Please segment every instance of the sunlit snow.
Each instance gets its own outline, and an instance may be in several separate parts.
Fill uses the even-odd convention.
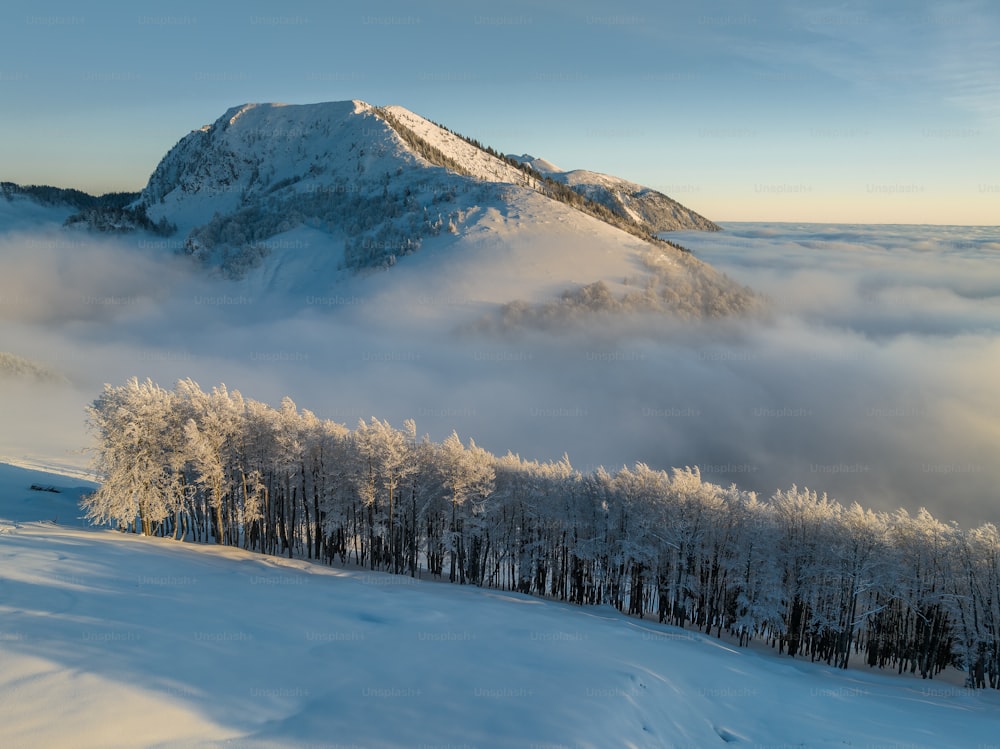
[[[0,477],[0,745],[11,748],[277,747],[646,747],[705,748],[726,746],[865,747],[987,747],[1000,729],[1000,698],[994,690],[968,691],[949,678],[930,681],[853,669],[846,672],[753,649],[741,649],[692,632],[626,617],[609,608],[579,607],[513,594],[255,555],[241,551],[76,527],[74,502],[85,488],[80,479],[3,465]],[[31,491],[32,483],[60,491]]]

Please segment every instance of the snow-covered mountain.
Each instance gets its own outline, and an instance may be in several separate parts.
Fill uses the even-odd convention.
[[[398,106],[377,107],[355,100],[307,105],[249,104],[231,109],[213,123],[186,135],[160,162],[136,204],[158,225],[175,224],[179,232],[172,244],[228,277],[245,279],[252,289],[314,294],[326,293],[361,270],[389,267],[423,249],[423,281],[440,287],[440,295],[488,305],[525,305],[551,318],[547,305],[674,312],[697,316],[744,312],[754,304],[753,296],[680,248],[653,236],[666,228],[715,229],[715,225],[660,194],[626,181],[587,172],[555,173],[546,161],[507,157]],[[520,321],[539,316],[518,314]]]
[[[616,214],[648,227],[655,232],[686,230],[719,231],[721,227],[662,193],[655,190],[621,178],[586,170],[565,171],[544,159],[524,154],[509,157],[560,183],[564,184],[590,200],[606,206]]]
[[[10,227],[45,221],[118,234],[153,234],[161,238],[139,244],[190,256],[212,274],[243,283],[242,291],[284,301],[346,292],[359,282],[359,271],[388,268],[406,258],[409,271],[363,289],[365,295],[381,295],[391,288],[396,296],[461,300],[474,317],[450,321],[456,326],[551,322],[583,311],[668,313],[685,317],[741,315],[758,306],[754,296],[658,233],[675,229],[716,230],[718,226],[654,190],[614,177],[580,170],[564,172],[542,158],[504,155],[399,106],[377,107],[355,100],[304,105],[248,104],[231,108],[215,121],[184,136],[162,159],[142,192],[94,197],[78,191],[4,184],[0,224]]]
[[[503,156],[399,106],[375,107],[357,100],[308,105],[248,104],[228,110],[214,123],[198,129],[181,140],[159,164],[142,195],[143,203],[164,205],[160,213],[184,225],[202,223],[216,213],[227,214],[257,203],[273,193],[375,194],[391,192],[390,187],[412,187],[413,167],[444,166],[455,176],[468,177],[476,181],[530,188],[552,196],[544,178],[572,186],[580,194],[602,203],[651,233],[680,229],[718,230],[718,226],[660,193],[628,181],[582,170],[564,173],[542,158]],[[671,206],[672,219],[668,222],[647,209],[651,222],[631,203],[654,204],[654,198]]]

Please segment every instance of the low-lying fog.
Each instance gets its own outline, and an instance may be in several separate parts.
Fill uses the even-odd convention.
[[[479,310],[454,298],[435,300],[394,281],[395,296],[382,293],[378,274],[324,294],[299,297],[248,292],[240,283],[205,280],[155,243],[44,229],[10,229],[0,234],[0,348],[63,375],[69,382],[0,369],[0,455],[86,464],[83,409],[108,381],[117,384],[134,375],[167,385],[189,376],[207,390],[220,381],[252,398],[274,403],[287,394],[300,406],[353,427],[358,418],[416,419],[418,430],[440,440],[454,429],[496,454],[514,451],[528,458],[557,459],[565,452],[581,470],[643,461],[655,467],[698,465],[710,479],[768,493],[794,484],[881,509],[928,507],[936,516],[969,525],[998,521],[1000,422],[1000,230],[990,228],[900,227],[732,224],[721,234],[682,233],[671,237],[730,275],[770,297],[769,320],[689,323],[627,318],[575,332],[525,331],[497,338],[453,332]],[[436,302],[454,309],[446,324],[419,313]],[[407,273],[405,259],[383,277]]]

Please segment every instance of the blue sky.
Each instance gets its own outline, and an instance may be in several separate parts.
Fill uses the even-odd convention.
[[[1000,224],[1000,6],[994,0],[841,2],[640,2],[424,2],[157,3],[135,2],[76,3],[6,0],[0,14],[0,180],[53,184],[95,192],[140,189],[164,153],[187,132],[215,119],[230,106],[251,101],[309,102],[360,98],[375,104],[399,104],[504,151],[542,156],[562,167],[608,172],[655,187],[716,220],[971,224]]]

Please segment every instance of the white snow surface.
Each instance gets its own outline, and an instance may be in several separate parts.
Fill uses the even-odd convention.
[[[501,305],[518,300],[540,305],[565,291],[602,280],[617,296],[628,292],[650,274],[643,261],[652,246],[597,219],[569,209],[533,191],[521,190],[507,199],[484,201],[467,209],[460,232],[425,239],[419,252],[399,258],[395,268],[356,275],[338,269],[344,253],[328,234],[314,228],[300,227],[273,237],[268,243],[272,248],[261,264],[229,287],[234,294],[271,299],[276,303],[337,297],[363,299],[367,307],[382,311],[390,306],[406,321],[432,322],[438,338],[495,312]],[[673,249],[657,250],[662,264],[675,265]],[[690,266],[712,270],[692,259]]]
[[[464,167],[474,177],[481,180],[530,187],[536,183],[533,178],[502,160],[473,145],[444,128],[401,106],[394,105],[386,107],[387,111],[424,140]]]
[[[644,188],[639,184],[608,175],[587,170],[572,170],[558,175],[558,179],[571,187],[582,189],[584,194],[593,199],[598,199],[597,190],[604,190],[613,195],[623,203],[624,210],[634,221],[642,222],[644,218],[624,201],[626,196],[641,192]]]
[[[0,745],[6,749],[43,748],[341,747],[663,747],[709,749],[713,747],[991,747],[1000,728],[1000,695],[992,690],[971,692],[946,681],[928,681],[863,670],[842,671],[753,649],[740,649],[697,633],[629,618],[609,609],[580,607],[513,594],[270,557],[240,551],[66,525],[84,488],[79,479],[2,464],[0,470]],[[30,491],[31,483],[59,488],[59,493]],[[50,517],[60,504],[58,525]]]
[[[642,258],[652,250],[670,264],[678,253],[671,248],[657,247],[531,189],[533,178],[430,121],[399,106],[386,107],[393,117],[461,166],[469,174],[458,175],[428,164],[362,101],[306,105],[250,104],[228,110],[213,125],[182,140],[161,162],[142,195],[154,220],[164,215],[181,227],[177,235],[163,244],[178,247],[191,229],[218,214],[230,214],[249,204],[262,205],[270,199],[330,194],[333,201],[343,190],[379,196],[384,182],[397,192],[408,190],[427,215],[453,221],[453,230],[422,238],[419,251],[398,258],[408,271],[358,277],[343,268],[343,229],[316,221],[294,225],[260,243],[268,249],[260,263],[248,271],[233,291],[256,298],[308,299],[375,295],[411,309],[410,319],[433,314],[451,326],[464,325],[511,301],[541,304],[568,290],[603,280],[617,296],[641,285],[650,273]],[[691,259],[684,273],[713,273]],[[457,192],[450,201],[440,201],[437,196],[449,190]]]
[[[248,104],[229,109],[216,122],[184,137],[161,161],[142,194],[154,219],[166,216],[180,227],[179,236],[185,236],[191,228],[207,222],[216,213],[225,215],[274,195],[305,194],[381,193],[385,178],[398,188],[410,187],[419,203],[433,207],[432,190],[456,185],[456,176],[434,167],[416,153],[364,102],[353,100],[304,105]],[[475,179],[485,182],[530,187],[534,180],[517,169],[403,107],[390,106],[385,109],[416,134],[461,165]]]
[[[507,154],[508,157],[528,165],[537,171],[543,174],[561,173],[565,170],[563,170],[551,162],[543,158],[535,157],[529,154],[523,154],[519,155],[511,154]]]
[[[332,272],[323,271],[329,282],[343,275],[336,272],[346,235],[361,243],[387,241],[390,248],[404,236],[423,244],[435,239],[424,222],[438,220],[454,235],[481,234],[484,226],[477,223],[487,207],[504,208],[521,199],[548,204],[549,221],[590,232],[596,220],[582,211],[538,194],[539,180],[425,118],[397,105],[383,110],[458,167],[460,174],[429,163],[366,103],[356,100],[305,105],[249,104],[229,109],[214,123],[184,136],[159,163],[141,196],[153,220],[165,218],[179,227],[170,245],[180,248],[193,230],[210,222],[215,215],[224,217],[244,212],[274,217],[268,238],[252,238],[271,254],[283,243],[282,233],[305,227],[327,234],[325,259],[335,255]],[[595,175],[624,197],[613,198],[637,221],[645,221],[640,212],[628,207],[632,193],[643,191],[659,195],[636,184],[603,175]],[[668,205],[677,225],[693,229],[705,220],[661,195]],[[601,241],[609,245],[634,244],[634,236],[616,230],[602,233]],[[563,181],[566,175],[547,162],[532,159],[544,171]],[[343,207],[351,201],[370,216],[342,215]],[[650,228],[670,228],[653,221]],[[350,226],[368,223],[367,230]]]
[[[212,124],[186,135],[164,156],[143,192],[142,199],[150,205],[149,213],[155,220],[165,216],[178,226],[181,239],[194,227],[208,222],[215,213],[225,215],[287,186],[306,194],[331,187],[331,175],[356,177],[360,169],[380,175],[398,167],[403,146],[390,128],[370,112],[371,106],[359,100],[306,105],[250,104],[230,108]]]

